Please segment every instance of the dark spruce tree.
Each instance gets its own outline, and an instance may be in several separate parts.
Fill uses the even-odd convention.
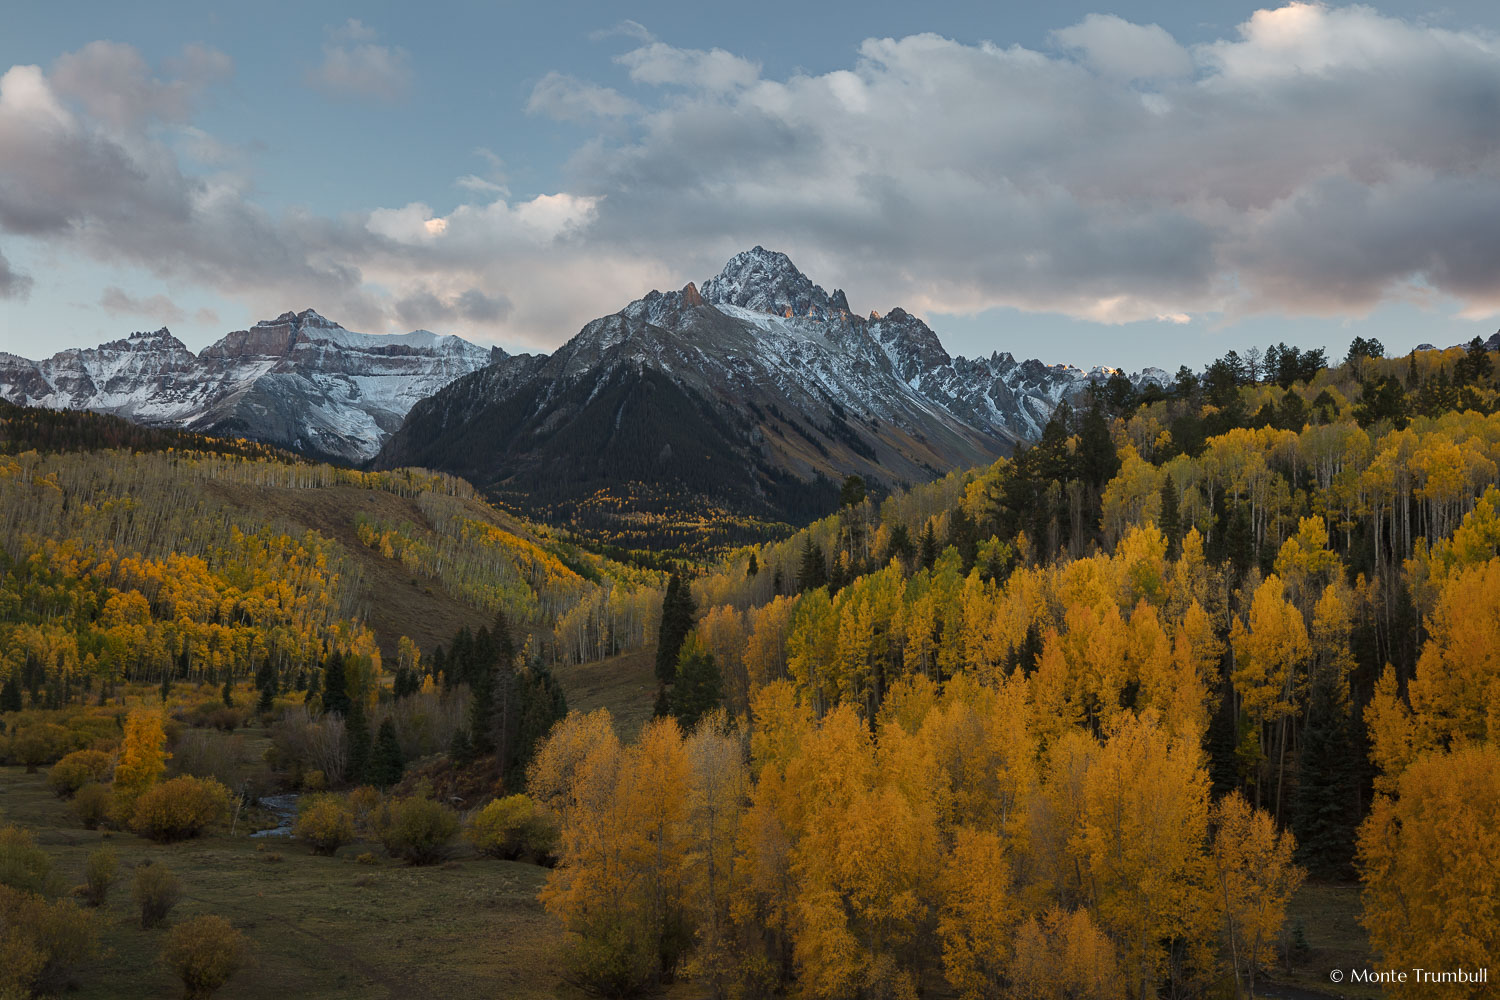
[[[462,728],[455,730],[448,749],[448,755],[452,763],[457,766],[464,766],[472,762],[474,757],[473,746],[468,731]]]
[[[931,571],[938,555],[938,547],[933,522],[929,518],[920,537],[918,552],[918,557],[921,568]]]
[[[677,658],[682,645],[693,625],[693,617],[696,611],[689,585],[675,572],[670,578],[664,599],[659,629],[656,662],[656,675],[660,684],[670,684],[675,680]]]
[[[482,755],[492,753],[495,748],[492,733],[495,706],[496,668],[492,661],[474,668],[470,687],[469,732],[475,754]]]
[[[21,688],[13,672],[7,679],[0,691],[0,711],[11,712],[17,712],[23,709]]]
[[[502,764],[502,774],[508,787],[522,787],[526,770],[536,746],[567,713],[567,702],[561,687],[542,661],[536,660],[528,667],[516,673],[513,677],[515,717],[507,732],[507,745]]]
[[[269,712],[273,709],[275,695],[278,687],[278,681],[275,669],[268,659],[258,669],[255,676],[256,686],[259,692],[259,697],[257,703],[257,713],[263,713]]]
[[[719,669],[712,654],[695,641],[684,645],[679,659],[677,678],[670,696],[670,711],[684,730],[692,728],[705,714],[722,704],[722,682]]]
[[[421,676],[418,671],[403,665],[398,667],[393,679],[392,692],[394,698],[398,701],[411,696],[419,692],[421,688]]]
[[[803,592],[811,591],[828,584],[828,574],[825,555],[820,545],[812,541],[810,536],[804,544],[798,580],[798,589]]]
[[[348,753],[348,766],[347,779],[350,784],[365,784],[369,779],[372,745],[368,723],[361,702],[351,700],[345,718],[345,734]]]
[[[396,728],[393,719],[389,716],[382,721],[378,731],[369,765],[368,776],[370,783],[384,789],[399,782],[404,772],[405,760],[397,736]]]
[[[1172,476],[1167,474],[1160,492],[1161,510],[1159,526],[1167,543],[1169,558],[1175,558],[1179,555],[1181,536],[1181,518],[1178,494]]]
[[[334,713],[347,716],[350,711],[351,701],[346,689],[347,685],[344,657],[341,652],[334,650],[327,657],[323,670],[322,708],[325,713]]]
[[[1316,876],[1331,879],[1349,878],[1353,875],[1352,860],[1358,822],[1360,771],[1354,730],[1342,681],[1329,670],[1318,671],[1312,684],[1298,765],[1298,782],[1293,802],[1292,826],[1297,840],[1299,860]]]
[[[320,711],[327,711],[322,706],[322,699],[320,686],[322,671],[315,668],[308,672],[307,685],[304,697],[304,704],[310,706],[317,702]]]

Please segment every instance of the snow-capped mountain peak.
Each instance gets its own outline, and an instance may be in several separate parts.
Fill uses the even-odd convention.
[[[453,336],[441,336],[425,330],[396,336],[355,333],[309,308],[256,323],[247,330],[233,331],[196,355],[166,329],[137,333],[95,348],[66,350],[38,363],[9,355],[0,360],[0,396],[11,402],[112,413],[142,422],[244,436],[345,460],[362,461],[373,456],[414,403],[491,361],[492,351]]]
[[[700,291],[703,300],[711,304],[727,304],[785,317],[803,317],[826,319],[847,315],[849,308],[842,289],[830,295],[801,272],[784,253],[768,250],[758,245],[752,249],[736,254],[716,276],[704,282]]]

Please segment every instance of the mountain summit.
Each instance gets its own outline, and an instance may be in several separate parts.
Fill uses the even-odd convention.
[[[825,292],[781,253],[757,247],[734,256],[718,275],[678,291],[656,291],[590,323],[549,357],[511,357],[463,378],[415,406],[376,459],[377,466],[423,465],[463,475],[488,492],[538,516],[559,518],[610,536],[657,544],[676,531],[688,511],[707,532],[735,517],[796,522],[831,510],[841,478],[854,473],[889,489],[992,460],[1038,434],[1059,402],[1108,373],[1016,360],[1008,353],[975,360],[951,357],[926,323],[899,308],[869,319],[852,314],[843,291]]]
[[[88,349],[67,350],[39,362],[0,353],[0,396],[9,402],[63,409],[88,409],[122,416],[142,423],[246,437],[342,461],[360,463],[372,457],[414,403],[491,361],[491,351],[455,337],[420,331],[394,337],[355,333],[309,309],[297,313],[289,312],[227,335],[195,356],[165,328]]]

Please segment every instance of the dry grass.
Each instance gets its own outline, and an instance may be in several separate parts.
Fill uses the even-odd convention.
[[[563,981],[559,927],[535,899],[547,872],[533,865],[466,857],[446,866],[412,869],[383,858],[374,866],[357,863],[356,856],[379,846],[352,844],[333,858],[318,858],[297,842],[218,836],[163,847],[127,834],[83,831],[46,787],[44,774],[26,775],[21,767],[0,768],[0,809],[4,820],[32,828],[68,883],[82,883],[86,854],[106,841],[119,854],[120,874],[102,916],[104,954],[81,971],[73,997],[124,1000],[180,996],[180,987],[157,961],[164,930],[141,931],[131,903],[129,881],[135,867],[148,859],[164,861],[180,879],[185,895],[170,917],[175,922],[200,913],[222,914],[251,939],[253,961],[227,985],[222,996],[275,998],[564,997],[582,996]]]
[[[556,668],[555,673],[567,696],[569,709],[588,712],[601,707],[609,709],[622,739],[633,740],[652,716],[657,690],[655,675],[655,644],[645,648],[595,662]]]

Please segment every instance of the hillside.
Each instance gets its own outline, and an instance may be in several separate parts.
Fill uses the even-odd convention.
[[[402,636],[429,652],[465,625],[475,629],[503,611],[532,636],[532,654],[561,662],[589,659],[645,642],[656,576],[587,553],[490,506],[458,479],[414,470],[366,473],[303,461],[251,443],[139,428],[107,416],[7,408],[0,415],[0,508],[5,513],[0,580],[8,611],[0,627],[7,663],[22,663],[44,644],[59,673],[44,682],[76,682],[92,671],[120,679],[158,675],[169,658],[183,674],[253,672],[258,657],[268,654],[287,670],[318,661],[325,641],[378,651],[392,663]],[[59,587],[67,594],[65,617],[57,616]],[[610,637],[602,649],[593,640],[603,629]],[[30,450],[43,442],[56,449],[46,454]],[[566,639],[555,631],[560,621],[569,622]]]

